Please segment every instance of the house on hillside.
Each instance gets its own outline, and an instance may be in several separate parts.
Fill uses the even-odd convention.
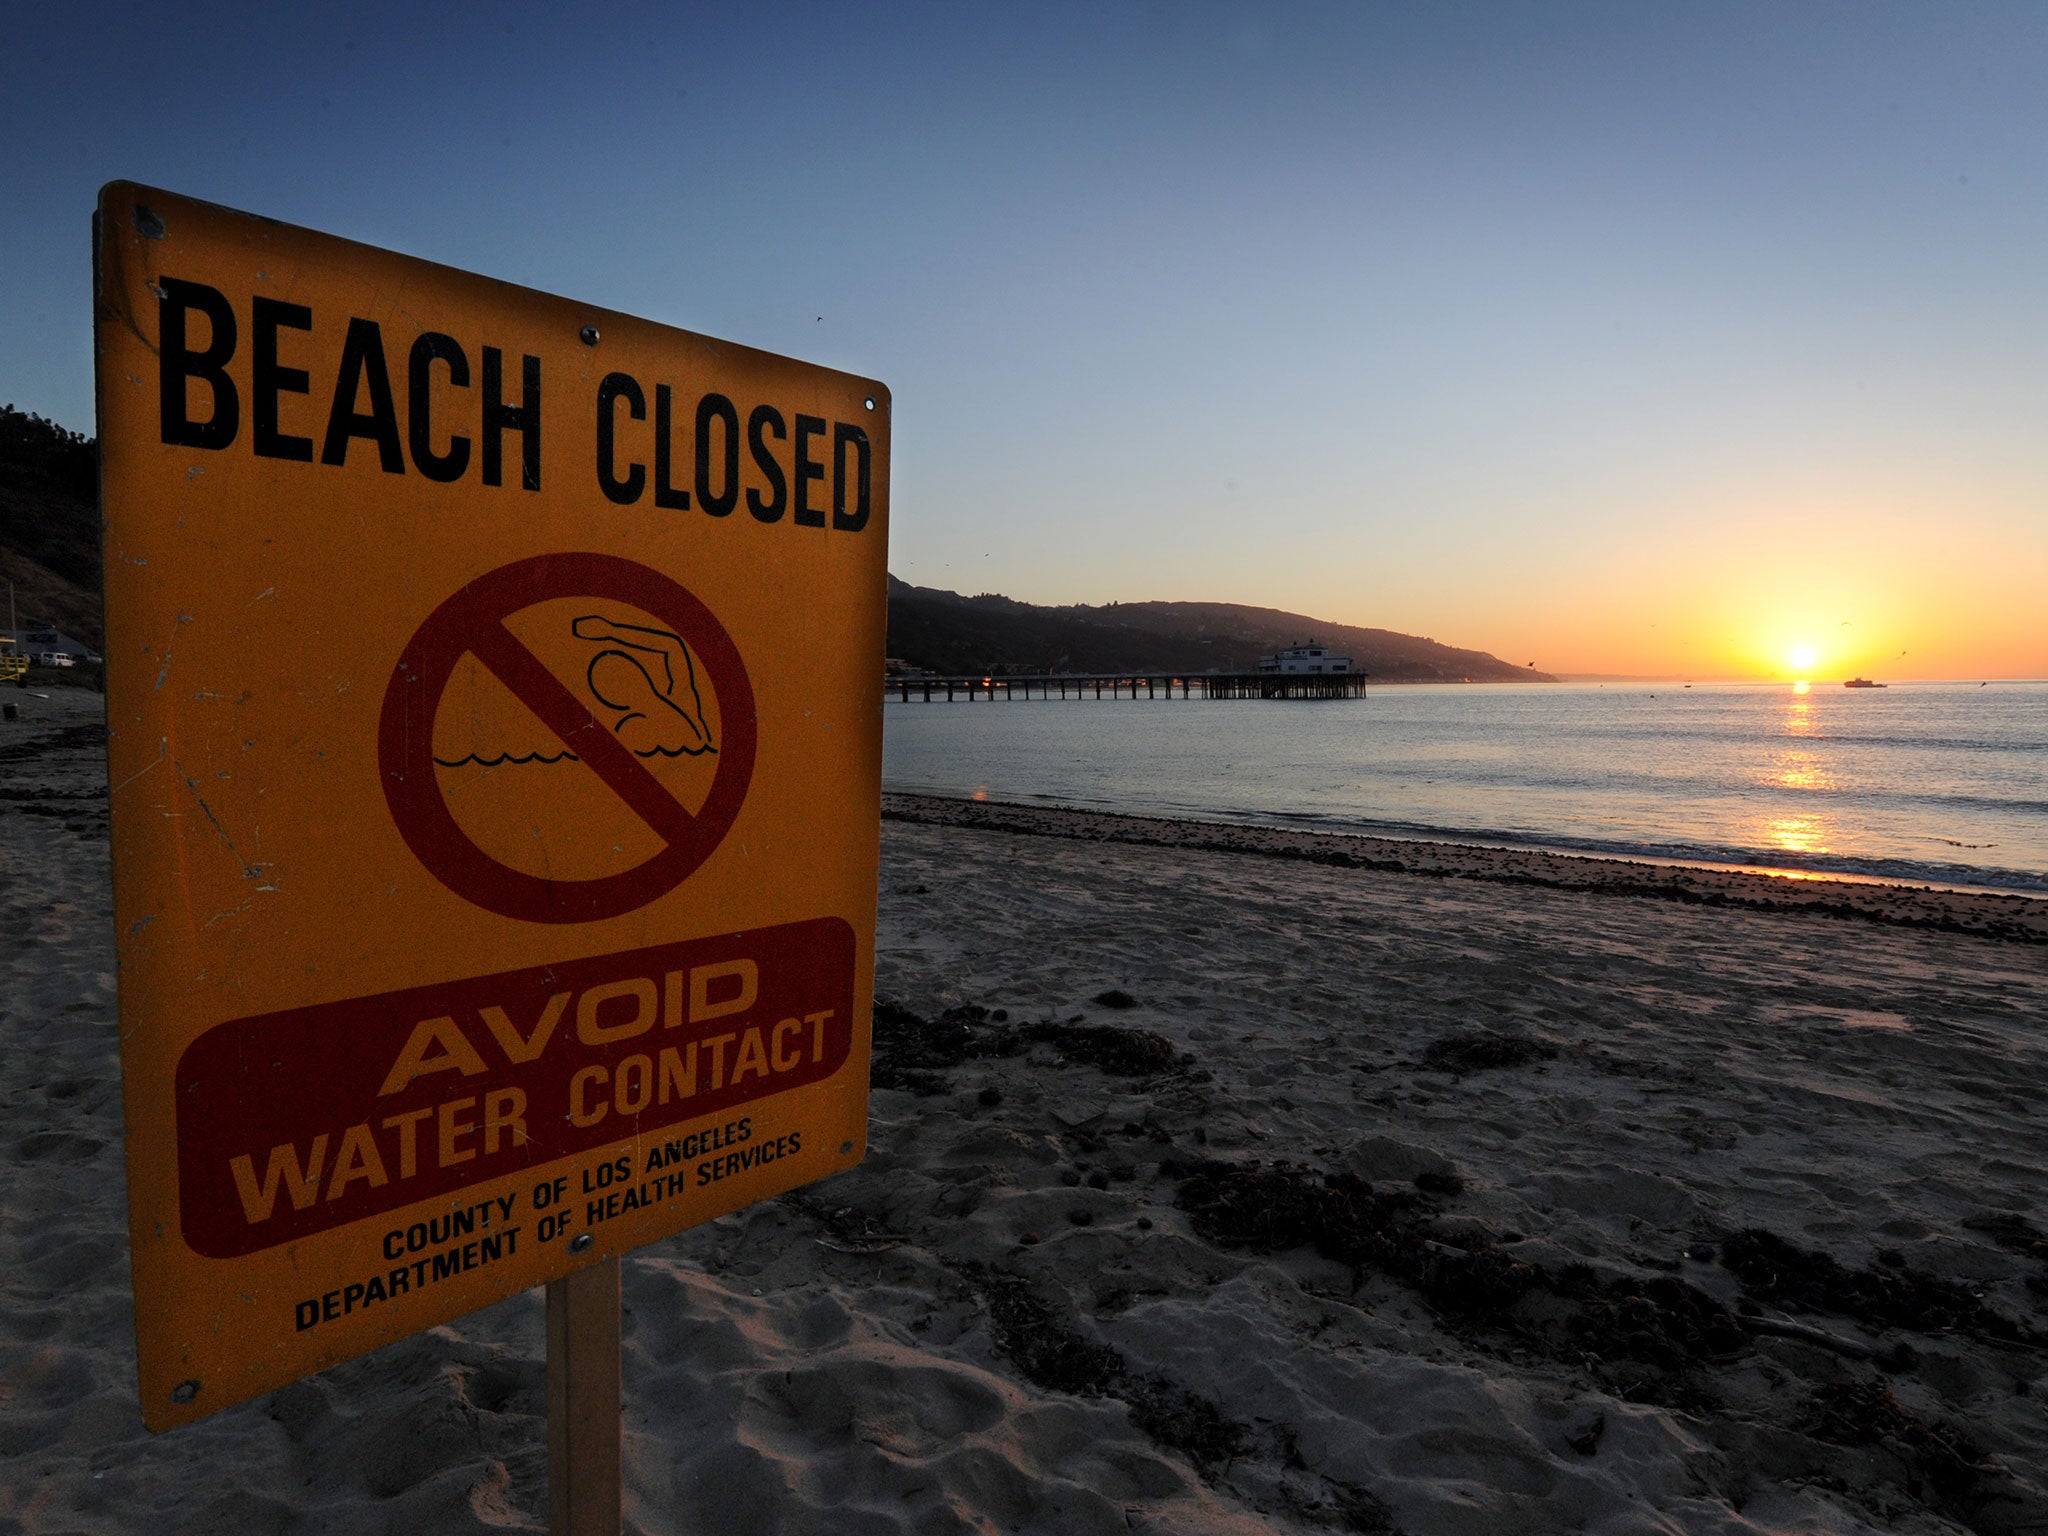
[[[1257,668],[1261,674],[1348,673],[1352,671],[1352,659],[1348,656],[1335,655],[1312,640],[1306,643],[1284,648],[1274,654],[1261,657]]]
[[[0,635],[10,637],[22,653],[47,665],[71,665],[81,662],[97,662],[102,658],[86,644],[48,625],[35,627],[0,631]],[[60,661],[42,658],[66,658]]]

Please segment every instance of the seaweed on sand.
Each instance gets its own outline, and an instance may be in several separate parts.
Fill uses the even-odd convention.
[[[957,1005],[929,1019],[886,1000],[875,1000],[871,1081],[875,1087],[901,1089],[925,1095],[950,1091],[950,1084],[939,1071],[974,1059],[1020,1055],[1033,1044],[1050,1044],[1066,1063],[1091,1066],[1113,1076],[1150,1077],[1172,1070],[1180,1063],[1172,1042],[1153,1031],[1115,1026],[1044,1022],[1019,1025],[992,1023],[990,1011],[975,1004]]]
[[[976,1052],[977,1028],[988,1019],[987,1009],[968,1004],[945,1010],[934,1019],[927,1019],[887,1000],[877,999],[874,1008],[873,1040],[876,1054],[886,1054],[905,1067],[941,1067],[957,1065]]]
[[[1293,1164],[1237,1164],[1210,1160],[1192,1167],[1179,1186],[1175,1204],[1190,1215],[1197,1232],[1216,1245],[1268,1253],[1306,1246],[1338,1262],[1358,1266],[1389,1258],[1414,1223],[1409,1217],[1421,1204],[1418,1196],[1402,1192],[1380,1194],[1364,1181],[1347,1174],[1323,1175]]]
[[[1592,1365],[1627,1360],[1672,1372],[1743,1347],[1748,1336],[1737,1319],[1708,1295],[1670,1276],[1604,1279],[1585,1264],[1552,1269],[1514,1256],[1496,1245],[1467,1246],[1440,1240],[1433,1224],[1436,1207],[1407,1191],[1381,1192],[1356,1177],[1286,1164],[1268,1166],[1210,1161],[1186,1171],[1175,1200],[1202,1237],[1220,1246],[1269,1253],[1304,1247],[1357,1270],[1372,1269],[1418,1291],[1448,1325],[1490,1329],[1559,1359]]]
[[[1423,1052],[1422,1063],[1430,1069],[1459,1075],[1490,1068],[1520,1066],[1557,1057],[1557,1048],[1544,1042],[1485,1029],[1450,1034],[1433,1042]]]
[[[2048,1310],[2048,1238],[2021,1214],[2009,1211],[1991,1211],[1964,1219],[1965,1228],[1985,1234],[2010,1252],[2036,1262],[2039,1270],[2025,1278],[2025,1285],[2033,1297],[2036,1310]]]
[[[1066,1060],[1092,1066],[1112,1076],[1145,1077],[1170,1071],[1178,1064],[1173,1043],[1155,1032],[1125,1027],[1048,1023],[1020,1025],[1011,1033],[1022,1042],[1051,1044]]]
[[[1941,1422],[1929,1423],[1908,1410],[1883,1383],[1833,1380],[1820,1387],[1809,1406],[1807,1429],[1817,1438],[1845,1446],[1882,1446],[1906,1464],[1908,1492],[1920,1498],[1919,1480],[1924,1479],[1940,1497],[1953,1501],[1977,1492],[1984,1478],[2002,1473],[1999,1463],[1958,1428]]]
[[[1741,1324],[1725,1307],[1698,1289],[1669,1275],[1640,1280],[1602,1281],[1588,1268],[1568,1266],[1558,1275],[1545,1274],[1545,1281],[1559,1294],[1576,1301],[1577,1309],[1566,1325],[1566,1336],[1591,1359],[1632,1359],[1675,1371],[1695,1361],[1725,1356],[1745,1348],[1750,1339]]]
[[[1989,1236],[2001,1246],[2016,1254],[2048,1264],[2048,1236],[2039,1231],[2025,1216],[2013,1211],[1988,1211],[1965,1219],[1962,1224],[1966,1228]]]
[[[987,1054],[980,1027],[988,1017],[987,1009],[967,1004],[946,1010],[931,1020],[878,997],[873,1010],[873,1048],[870,1071],[872,1087],[903,1090],[926,1096],[950,1091],[950,1083],[933,1069],[957,1066],[972,1056]]]
[[[1924,1333],[1948,1330],[2011,1344],[2037,1345],[2045,1341],[2041,1332],[1991,1309],[1969,1288],[1902,1265],[1849,1269],[1824,1252],[1804,1249],[1764,1229],[1748,1228],[1729,1237],[1722,1246],[1722,1262],[1755,1298],[1782,1307],[1827,1312],[1846,1317],[1875,1330],[1898,1328]]]
[[[1116,1398],[1127,1404],[1133,1422],[1156,1441],[1181,1452],[1201,1471],[1209,1473],[1250,1449],[1253,1439],[1245,1427],[1226,1418],[1216,1404],[1154,1374],[1133,1372],[1115,1350],[1084,1337],[1020,1277],[969,1265],[966,1271],[987,1305],[996,1344],[1036,1386],[1079,1396]]]

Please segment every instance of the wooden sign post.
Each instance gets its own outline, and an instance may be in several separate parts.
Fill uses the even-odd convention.
[[[615,1258],[548,1284],[547,1296],[550,1528],[555,1536],[618,1536],[621,1526],[621,1327],[619,1267]]]
[[[124,1089],[142,1410],[151,1429],[173,1427],[536,1284],[547,1283],[556,1528],[617,1531],[620,1253],[855,1164],[863,1154],[876,892],[890,404],[880,384],[135,185],[104,189],[96,225],[96,351],[106,575],[109,750]]]

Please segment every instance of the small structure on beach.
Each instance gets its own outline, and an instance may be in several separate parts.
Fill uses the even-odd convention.
[[[81,662],[98,662],[101,658],[91,646],[57,630],[54,626],[43,625],[16,629],[0,630],[0,638],[10,639],[21,651],[42,665],[69,666]]]
[[[1257,668],[1260,674],[1346,674],[1352,671],[1352,658],[1332,654],[1324,647],[1311,641],[1283,648],[1274,654],[1261,657]]]

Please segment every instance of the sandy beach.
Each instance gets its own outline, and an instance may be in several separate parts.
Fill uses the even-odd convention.
[[[627,1529],[647,1533],[1113,1532],[2015,1532],[2048,1530],[2048,1158],[2038,1105],[2048,1059],[2048,902],[894,797],[885,805],[872,1153],[860,1170],[642,1250],[624,1262]],[[542,1297],[532,1292],[159,1439],[144,1433],[135,1404],[99,699],[61,691],[0,732],[0,917],[10,938],[0,1016],[0,1532],[462,1532],[545,1528]]]

